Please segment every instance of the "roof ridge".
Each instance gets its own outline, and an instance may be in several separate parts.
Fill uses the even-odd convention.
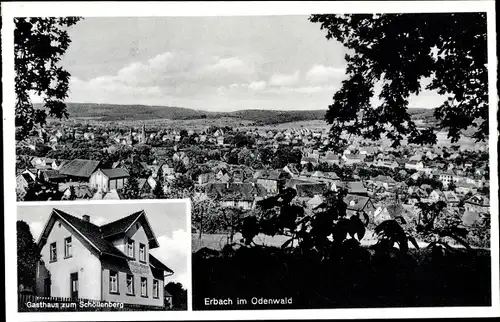
[[[129,215],[118,219],[113,221],[100,226],[98,227],[102,228],[109,225],[113,224],[117,222],[122,221],[131,217],[135,215],[140,215],[140,213],[144,213],[144,210],[142,209]]]
[[[57,208],[53,208],[53,210],[57,212],[60,216],[61,214],[63,215],[71,217],[76,219],[82,222],[90,224],[98,228],[100,228],[101,227],[89,221],[86,221],[81,218],[78,217],[70,214]]]

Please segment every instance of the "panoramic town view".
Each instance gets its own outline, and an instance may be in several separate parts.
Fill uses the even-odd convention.
[[[18,201],[161,199],[189,198],[192,203],[193,308],[197,310],[232,309],[489,305],[490,297],[490,188],[485,15],[470,13],[459,18],[475,26],[462,35],[453,14],[389,15],[354,15],[350,18],[328,15],[268,17],[156,18],[90,18],[51,22],[60,25],[72,43],[63,44],[67,54],[55,53],[58,62],[72,74],[57,76],[46,84],[60,79],[65,85],[42,90],[42,79],[22,97],[16,111],[16,195]],[[108,51],[87,49],[90,35],[98,28],[111,28],[97,42],[103,49],[116,30],[129,24],[138,27],[128,36],[120,34]],[[139,35],[144,25],[168,28],[187,26],[173,42]],[[443,54],[440,41],[458,36],[467,38],[463,47]],[[464,282],[472,288],[466,296],[459,291],[463,279],[450,277],[449,272],[476,277]],[[442,31],[442,37],[425,41],[411,32]],[[104,66],[113,53],[124,66]],[[371,39],[363,39],[363,23],[371,25]],[[214,59],[200,62],[197,51],[203,50]],[[19,66],[16,82],[22,84],[23,73],[35,77]],[[237,42],[231,25],[245,30]],[[26,21],[17,25],[21,33],[34,21]],[[471,58],[470,70],[447,63],[465,64]],[[426,50],[407,53],[417,44]],[[295,54],[287,57],[288,46],[295,46]],[[438,29],[438,21],[452,27]],[[128,45],[130,52],[116,53]],[[96,74],[98,65],[106,75]],[[220,299],[232,297],[230,305]],[[403,63],[406,52],[410,63]]]

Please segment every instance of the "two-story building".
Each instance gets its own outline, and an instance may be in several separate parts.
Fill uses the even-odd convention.
[[[115,190],[122,189],[125,185],[130,175],[126,170],[122,168],[106,169],[100,169],[100,168],[92,174],[90,178],[90,187],[98,190],[99,191],[107,192],[111,190]]]
[[[164,306],[164,279],[174,272],[151,254],[150,250],[160,246],[143,210],[101,226],[93,224],[87,214],[79,218],[54,208],[38,240],[38,245],[41,252],[41,260],[36,272],[36,295],[80,299],[84,299],[154,306]]]

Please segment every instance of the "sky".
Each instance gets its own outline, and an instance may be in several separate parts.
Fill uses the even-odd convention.
[[[102,225],[124,217],[140,210],[144,210],[160,246],[150,252],[175,272],[173,275],[166,278],[166,283],[172,281],[181,282],[186,289],[190,284],[190,277],[188,273],[188,257],[191,253],[190,241],[191,237],[187,226],[186,215],[187,211],[185,202],[178,202],[160,203],[156,202],[146,203],[97,204],[87,202],[83,204],[71,203],[53,205],[18,205],[18,219],[27,222],[35,241],[37,241],[54,207],[80,218],[85,214],[90,215],[90,221],[97,225]]]
[[[307,15],[300,16],[153,17],[88,17],[68,29],[72,42],[60,64],[72,74],[68,102],[124,104],[165,105],[212,111],[231,111],[245,109],[306,110],[327,108],[345,76],[346,63],[344,59],[347,50],[338,41],[325,39],[326,32],[321,30],[319,24],[309,23]],[[410,107],[435,107],[442,99],[436,93],[424,92],[410,100]]]

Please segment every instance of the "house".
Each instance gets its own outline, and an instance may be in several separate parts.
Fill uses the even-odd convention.
[[[368,216],[369,220],[373,220],[373,215],[376,209],[370,197],[357,195],[353,194],[347,194],[343,200],[347,207],[347,217],[361,213],[363,213]],[[361,217],[362,221],[364,219]]]
[[[257,183],[263,186],[269,194],[276,194],[280,192],[283,187],[287,179],[290,179],[291,177],[289,173],[282,170],[274,170],[270,171],[266,170],[263,170],[258,173],[254,177]]]
[[[159,248],[159,244],[145,214],[142,210],[107,224],[99,226],[92,223],[88,214],[79,218],[54,208],[37,243],[41,252],[41,260],[36,271],[36,292],[39,296],[94,300],[153,306],[164,306],[164,277],[173,274],[172,270],[162,263],[150,253],[151,249]]]
[[[296,197],[298,201],[308,202],[316,196],[321,196],[330,189],[327,184],[319,182],[308,182],[306,183],[298,183],[293,187],[297,193]]]
[[[399,217],[403,218],[404,222],[408,222],[408,217],[406,213],[406,209],[400,204],[391,204],[393,205],[384,206],[380,206],[375,210],[374,215],[374,223],[378,225],[379,224],[384,221],[389,220],[393,220]]]
[[[414,170],[421,171],[424,169],[424,165],[422,161],[413,160],[409,160],[405,165],[406,170],[407,169],[411,169]]]
[[[196,180],[197,184],[202,185],[215,180],[215,175],[214,173],[210,171],[208,171],[198,174]]]
[[[447,203],[448,207],[453,207],[458,205],[460,201],[456,194],[452,191],[445,191],[443,192],[444,196],[444,201]]]
[[[140,192],[146,194],[150,193],[153,190],[156,183],[152,177],[150,176],[148,179],[144,178],[142,178],[138,179],[138,187]],[[153,186],[150,182],[150,180],[152,180],[154,181],[154,185]]]
[[[71,193],[72,186],[74,191],[74,196],[72,196],[76,199],[88,199],[92,198],[94,194],[93,193],[87,185],[82,185],[78,184],[74,185],[69,185],[69,186],[63,184],[60,184],[60,189],[62,185],[67,186],[66,188],[61,189],[63,193],[62,199],[68,199],[72,198]]]
[[[22,173],[16,177],[16,193],[22,196],[24,196],[28,188],[29,184],[30,184],[36,181],[27,173]]]
[[[252,209],[256,200],[257,199],[266,197],[266,190],[262,185],[253,183],[208,183],[205,188],[205,196],[211,199],[218,201],[221,207],[234,207],[246,210]]]
[[[222,136],[218,136],[216,140],[217,140],[217,145],[221,146],[224,145],[224,137]]]
[[[364,182],[358,181],[350,181],[340,184],[342,185],[347,189],[350,194],[353,194],[363,196],[368,196],[368,192],[366,188],[363,183]]]
[[[339,165],[341,160],[340,157],[340,156],[333,152],[329,151],[322,160],[322,162],[325,162],[331,165],[336,164],[334,165]]]
[[[439,173],[439,180],[444,184],[442,185],[446,187],[451,183],[456,182],[455,179],[456,175],[454,171],[450,169],[446,171]]]
[[[483,213],[489,213],[490,211],[490,200],[486,197],[479,194],[476,194],[464,202],[464,206],[466,211],[476,212]]]
[[[395,161],[387,160],[380,160],[380,159],[374,164],[376,167],[389,168],[394,170],[395,168],[399,167],[399,163],[398,162],[394,160]]]
[[[393,188],[398,183],[391,177],[382,175],[378,175],[378,176],[371,179],[371,181],[375,183],[376,185],[384,187],[386,189]]]
[[[59,174],[66,175],[70,181],[78,181],[89,182],[91,175],[96,171],[100,164],[100,161],[80,159],[77,159],[66,162],[68,163],[63,164],[59,170]]]
[[[124,168],[104,169],[100,169],[100,168],[92,174],[90,178],[90,187],[99,191],[109,192],[112,189],[122,189],[130,176],[128,172]]]
[[[61,174],[59,171],[51,169],[44,169],[42,170],[38,170],[38,177],[41,181],[46,182],[52,182],[56,183],[65,182],[67,179],[66,175]]]
[[[306,204],[309,209],[314,209],[316,208],[324,202],[323,197],[320,195],[315,195],[315,196],[307,201]]]
[[[342,158],[344,161],[345,165],[349,165],[348,166],[361,163],[363,162],[366,156],[367,155],[361,154],[344,154]]]
[[[455,190],[458,194],[462,195],[466,195],[467,193],[472,192],[474,193],[477,192],[477,188],[474,184],[466,182],[458,182]]]
[[[444,201],[445,196],[444,195],[442,191],[435,189],[429,194],[429,198],[431,202],[436,202],[442,200]]]
[[[289,173],[291,177],[296,177],[300,175],[300,171],[298,170],[296,165],[291,163],[289,164],[287,164],[283,169],[285,172]]]
[[[52,163],[56,160],[55,159],[43,157],[34,157],[33,159],[32,157],[31,163],[34,167],[38,169],[46,168],[50,168],[52,167]]]
[[[306,165],[310,163],[313,165],[318,165],[319,163],[319,159],[313,156],[305,156],[301,158],[301,165]]]

